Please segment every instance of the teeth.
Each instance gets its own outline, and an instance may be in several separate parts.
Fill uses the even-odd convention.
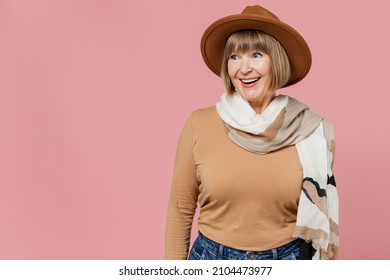
[[[258,80],[260,79],[258,78],[253,78],[255,79],[241,80],[241,81],[246,84],[249,84],[257,81]]]

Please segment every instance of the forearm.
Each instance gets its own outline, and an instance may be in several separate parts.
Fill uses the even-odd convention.
[[[190,243],[192,223],[195,209],[186,211],[188,213],[182,213],[178,210],[176,206],[173,198],[171,198],[168,209],[168,214],[166,227],[165,248],[165,259],[176,259],[183,260],[187,258]]]

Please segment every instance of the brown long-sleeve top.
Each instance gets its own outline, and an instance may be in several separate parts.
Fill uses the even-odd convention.
[[[298,204],[303,178],[303,170],[295,146],[291,146],[263,155],[252,153],[240,147],[231,141],[228,137],[223,123],[214,107],[194,111],[187,121],[182,131],[178,144],[171,192],[169,201],[166,234],[166,259],[186,259],[188,254],[193,217],[198,204],[200,208],[198,223],[198,228],[206,237],[226,246],[242,250],[260,251],[278,247],[293,240],[292,236],[296,220]]]

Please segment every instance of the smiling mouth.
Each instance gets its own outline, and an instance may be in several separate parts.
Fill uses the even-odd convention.
[[[240,79],[241,82],[247,85],[253,84],[254,83],[258,81],[259,80],[261,79],[259,78],[254,78],[250,79],[244,79],[246,80]]]

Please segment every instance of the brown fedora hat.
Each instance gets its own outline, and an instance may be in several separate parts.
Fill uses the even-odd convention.
[[[279,41],[284,48],[289,58],[291,69],[291,76],[289,81],[284,87],[297,83],[305,77],[309,71],[311,66],[311,52],[306,42],[298,32],[290,26],[279,20],[277,16],[261,6],[256,5],[254,6],[248,6],[243,10],[241,14],[237,14],[224,17],[211,24],[205,31],[201,40],[201,51],[204,61],[211,71],[220,76],[224,47],[229,36],[233,33],[240,30],[251,29],[260,30],[270,35]]]

